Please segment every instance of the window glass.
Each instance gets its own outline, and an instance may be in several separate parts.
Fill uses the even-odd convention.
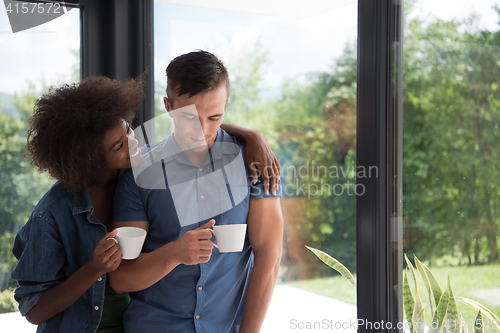
[[[340,325],[347,325],[356,318],[356,288],[316,257],[306,246],[322,250],[341,262],[355,275],[356,269],[356,195],[364,195],[364,189],[356,186],[356,69],[357,1],[314,1],[314,6],[300,2],[267,1],[266,6],[244,5],[223,1],[218,8],[206,8],[169,4],[162,1],[155,3],[155,64],[156,106],[155,115],[158,119],[165,114],[162,99],[165,94],[165,68],[174,57],[198,49],[212,52],[224,61],[230,73],[231,90],[224,121],[261,131],[281,163],[283,196],[281,203],[285,226],[284,250],[278,283],[262,332],[292,332],[298,329],[338,329]],[[174,130],[165,116],[165,122],[156,122],[156,141],[164,139]]]
[[[500,192],[499,162],[500,90],[499,86],[500,60],[500,1],[471,2],[467,1],[421,1],[410,1],[406,7],[404,54],[403,211],[403,252],[415,266],[416,257],[433,272],[444,293],[449,281],[463,319],[470,331],[478,312],[458,301],[457,296],[469,298],[486,306],[498,316],[500,312],[499,252]],[[430,301],[423,277],[417,273],[427,326],[431,324],[432,310],[436,308],[434,293]],[[412,273],[407,271],[414,297]],[[492,329],[493,322],[487,320],[484,327]]]
[[[26,140],[27,120],[32,112],[35,100],[51,86],[80,80],[80,40],[79,9],[73,9],[51,21],[30,29],[13,33],[9,21],[5,7],[1,6],[0,13],[0,44],[2,48],[0,55],[0,313],[17,311],[17,303],[13,299],[13,290],[18,284],[10,279],[10,274],[17,262],[11,251],[15,235],[26,222],[31,212],[41,197],[55,181],[47,175],[40,173],[30,166],[30,161],[24,158]],[[37,329],[19,315],[19,322],[12,329],[25,325],[33,327],[33,332]],[[7,318],[0,315],[0,327],[12,323],[12,316]]]

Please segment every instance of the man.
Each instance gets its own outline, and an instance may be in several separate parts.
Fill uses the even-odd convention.
[[[124,261],[116,271],[109,275],[111,287],[119,292],[131,292],[131,303],[124,316],[124,328],[127,333],[140,332],[260,332],[277,278],[281,254],[283,225],[279,200],[281,187],[275,195],[265,193],[262,179],[252,183],[245,159],[245,144],[220,129],[229,95],[229,80],[226,68],[214,55],[201,50],[176,57],[167,68],[167,95],[164,99],[165,107],[175,126],[173,135],[146,154],[141,168],[124,173],[117,184],[114,208],[113,227],[134,226],[148,230],[148,235],[141,254],[136,260]],[[215,224],[247,224],[247,238],[242,252],[222,253],[213,248],[211,227]]]

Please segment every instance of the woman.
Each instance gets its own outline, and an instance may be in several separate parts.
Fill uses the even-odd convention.
[[[107,283],[106,274],[119,266],[122,258],[120,249],[112,238],[116,235],[116,231],[108,232],[111,219],[114,187],[121,169],[130,167],[141,159],[130,124],[143,99],[143,82],[132,79],[123,83],[103,77],[90,77],[77,84],[67,85],[51,91],[36,102],[34,113],[29,122],[30,126],[27,148],[33,164],[58,180],[37,204],[25,226],[19,231],[12,251],[19,261],[11,276],[19,283],[15,296],[22,314],[32,323],[38,325],[38,332],[121,332],[122,311],[128,306],[128,294],[116,294]],[[225,128],[233,135],[248,139],[248,161],[256,162],[266,169],[279,169],[276,159],[259,133],[232,126]]]

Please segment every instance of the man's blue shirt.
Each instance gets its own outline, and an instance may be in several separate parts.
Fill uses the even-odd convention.
[[[245,143],[219,129],[215,143],[202,166],[196,166],[179,150],[172,136],[144,155],[144,166],[140,173],[129,170],[120,178],[115,194],[113,221],[149,221],[149,230],[142,252],[151,252],[168,243],[175,241],[188,231],[193,230],[214,218],[217,225],[247,223],[250,198],[274,197],[265,193],[261,178],[256,184],[252,184],[245,156]],[[247,236],[242,252],[220,253],[214,248],[209,262],[196,265],[179,265],[160,281],[145,290],[131,293],[131,303],[124,316],[124,329],[129,333],[145,331],[150,332],[238,332],[243,313],[245,292],[253,264],[253,255]],[[243,181],[232,172],[230,166],[240,159],[243,166]],[[223,146],[216,143],[234,144]],[[276,193],[280,197],[280,187]],[[224,180],[218,183],[217,179]]]

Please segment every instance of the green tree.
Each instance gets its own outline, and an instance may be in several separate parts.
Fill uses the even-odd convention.
[[[0,291],[13,284],[10,279],[10,273],[15,266],[16,261],[11,251],[15,234],[27,221],[31,212],[42,195],[54,181],[45,174],[41,174],[31,168],[29,160],[24,157],[26,140],[26,122],[30,114],[37,96],[34,85],[30,84],[27,91],[14,95],[14,102],[17,112],[17,116],[8,116],[0,110],[0,178],[3,182],[0,186],[0,237],[1,241],[0,254]]]
[[[268,53],[258,40],[251,48],[239,50],[227,64],[230,81],[230,97],[224,118],[224,122],[236,124],[250,128],[259,130],[266,138],[271,147],[276,146],[276,134],[273,127],[275,113],[269,106],[268,101],[263,99],[262,94],[265,88],[264,83],[268,60]]]
[[[436,19],[428,23],[415,19],[409,21],[405,30],[404,69],[404,173],[404,215],[410,218],[412,237],[408,237],[407,248],[425,260],[435,259],[447,254],[457,256],[470,263],[483,261],[496,262],[499,258],[497,239],[500,213],[497,209],[500,191],[500,180],[498,173],[500,156],[495,144],[500,138],[498,128],[500,121],[500,95],[498,75],[500,63],[499,42],[498,33],[479,31],[475,28],[478,18],[472,17],[467,20],[446,22]]]
[[[282,89],[282,97],[268,106],[275,114],[274,128],[278,136],[280,162],[283,170],[282,181],[284,196],[282,203],[285,219],[286,251],[298,279],[314,277],[318,275],[331,275],[330,271],[313,261],[304,245],[319,247],[333,254],[350,269],[355,270],[356,258],[356,159],[355,155],[356,139],[356,49],[354,43],[347,45],[342,55],[334,63],[330,72],[307,73],[304,77],[287,80]],[[309,275],[303,272],[309,270]]]

